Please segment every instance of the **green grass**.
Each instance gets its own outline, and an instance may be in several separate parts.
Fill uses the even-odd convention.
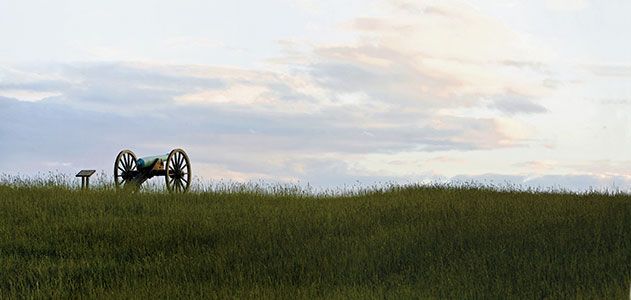
[[[0,185],[0,298],[130,297],[280,298],[590,298],[627,299],[631,282],[631,196],[623,195],[539,193],[508,191],[500,192],[482,188],[422,187],[393,188],[347,196],[317,196],[238,191],[195,193],[180,195],[153,193],[128,194],[105,190],[84,192],[59,187]]]

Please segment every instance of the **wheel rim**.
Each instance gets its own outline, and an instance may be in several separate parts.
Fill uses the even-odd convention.
[[[191,170],[190,161],[186,153],[181,149],[173,149],[170,153],[167,159],[166,168],[167,175],[165,176],[167,188],[169,192],[182,193],[187,192],[190,186],[191,180]]]
[[[122,150],[117,156],[114,166],[114,174],[115,184],[116,188],[119,188],[125,184],[131,181],[133,177],[133,171],[137,171],[137,166],[136,162],[137,160],[135,155],[132,151],[128,150]]]

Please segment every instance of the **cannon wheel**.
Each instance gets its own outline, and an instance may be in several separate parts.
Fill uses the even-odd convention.
[[[132,180],[134,175],[130,173],[137,170],[137,160],[136,156],[132,151],[128,150],[122,150],[117,156],[115,161],[114,168],[114,175],[115,185],[117,189],[128,183]]]
[[[169,154],[167,159],[165,168],[166,170],[166,177],[165,175],[167,190],[170,192],[182,193],[187,192],[190,187],[191,179],[191,170],[190,161],[184,150],[180,149],[174,149]]]

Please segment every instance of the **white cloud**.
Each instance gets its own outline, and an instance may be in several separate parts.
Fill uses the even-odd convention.
[[[169,38],[164,41],[165,46],[175,48],[187,48],[191,47],[210,48],[208,49],[226,47],[225,43],[221,41],[217,40],[213,40],[205,37],[183,36],[173,37]]]
[[[229,88],[218,90],[209,90],[190,93],[174,97],[175,103],[204,105],[209,104],[221,104],[244,105],[261,105],[269,103],[272,99],[266,98],[265,95],[270,91],[265,87],[240,84],[236,84],[228,87]]]
[[[324,79],[331,88],[366,89],[378,98],[388,97],[387,101],[401,101],[405,99],[433,107],[476,106],[482,96],[492,96],[514,93],[536,98],[546,94],[549,89],[542,84],[543,79],[539,69],[529,68],[515,68],[515,64],[543,66],[554,57],[553,52],[531,36],[514,31],[500,21],[485,15],[474,8],[458,1],[393,1],[394,7],[390,7],[391,12],[384,15],[357,18],[347,23],[346,28],[357,32],[361,35],[357,41],[350,43],[316,45],[314,64],[314,77]]]
[[[390,16],[361,18],[349,22],[349,28],[359,34],[357,40],[334,44],[312,43],[290,54],[303,59],[287,59],[269,69],[252,69],[152,63],[91,63],[27,67],[19,69],[25,74],[47,74],[53,70],[58,76],[59,95],[50,100],[70,112],[83,110],[113,114],[121,118],[113,127],[112,135],[105,132],[98,139],[115,139],[121,132],[113,128],[125,128],[125,135],[144,136],[156,129],[163,135],[178,134],[174,140],[189,146],[195,155],[212,155],[224,159],[204,162],[222,174],[242,178],[262,177],[311,178],[324,170],[308,161],[327,154],[339,177],[360,175],[361,169],[348,174],[354,164],[350,156],[371,153],[397,153],[403,151],[429,151],[491,149],[516,146],[523,137],[506,130],[501,116],[491,114],[485,117],[449,113],[449,108],[467,109],[486,106],[485,97],[505,94],[507,90],[518,90],[536,95],[529,82],[503,76],[500,61],[520,61],[522,52],[539,53],[531,47],[521,48],[518,35],[469,7],[462,7],[453,2],[417,6],[425,18],[418,18],[410,3],[403,9],[393,6]],[[211,40],[183,37],[171,41],[170,46],[222,47]],[[293,163],[280,163],[277,169],[262,165],[256,161],[266,161],[278,156],[293,157]],[[35,91],[48,81],[28,80],[28,90]],[[17,152],[33,145],[27,143],[12,146]],[[27,133],[19,130],[6,136],[13,139]],[[238,162],[236,158],[253,157],[255,161]],[[9,121],[20,123],[15,117],[25,112],[17,111]],[[465,49],[465,44],[490,43]],[[153,148],[150,143],[140,142],[146,148]],[[209,153],[195,152],[210,147]],[[289,164],[297,167],[291,170],[284,170]],[[80,83],[62,85],[69,81]],[[162,119],[172,120],[168,125]]]
[[[43,99],[47,98],[62,95],[58,92],[40,91],[27,90],[5,89],[0,89],[0,97],[13,98],[22,101],[34,102],[43,100]]]
[[[22,153],[40,157],[50,156],[73,165],[96,164],[108,170],[113,156],[121,148],[132,148],[140,154],[161,153],[177,146],[188,149],[198,174],[214,179],[225,178],[240,180],[272,179],[330,184],[377,180],[408,180],[490,172],[513,174],[518,182],[536,182],[533,178],[563,171],[588,177],[571,178],[572,182],[597,182],[592,177],[602,174],[618,176],[624,175],[623,161],[614,161],[601,167],[578,165],[574,167],[543,149],[542,143],[559,145],[553,129],[544,140],[536,125],[543,115],[567,116],[564,103],[550,108],[550,101],[563,84],[554,84],[558,78],[553,67],[557,54],[536,38],[510,27],[504,22],[462,1],[392,1],[382,1],[376,10],[368,9],[323,32],[335,31],[345,38],[283,37],[279,46],[286,52],[247,67],[206,65],[193,58],[193,63],[170,63],[166,60],[135,62],[116,62],[121,57],[145,57],[142,51],[125,54],[127,48],[105,47],[97,49],[95,55],[115,62],[57,63],[0,67],[0,152],[9,153],[0,159],[2,168],[46,168],[48,159],[31,160]],[[240,52],[228,46],[232,40],[197,33],[159,37],[143,47],[164,46],[165,57],[196,55],[212,57],[215,50]],[[628,68],[614,64],[615,68],[588,67],[596,76],[628,77]],[[580,8],[585,2],[562,1],[550,7]],[[20,102],[5,98],[41,101],[36,103]],[[588,119],[574,111],[573,115],[582,122]],[[542,177],[541,182],[564,179]],[[571,123],[572,134],[580,135]],[[321,15],[316,8],[310,16]]]
[[[546,0],[545,2],[547,7],[552,10],[569,11],[574,11],[581,10],[587,8],[589,4],[588,0]]]

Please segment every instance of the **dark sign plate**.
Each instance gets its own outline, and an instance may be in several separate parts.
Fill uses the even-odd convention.
[[[76,177],[89,177],[97,171],[95,170],[81,170],[77,175],[76,173]]]

